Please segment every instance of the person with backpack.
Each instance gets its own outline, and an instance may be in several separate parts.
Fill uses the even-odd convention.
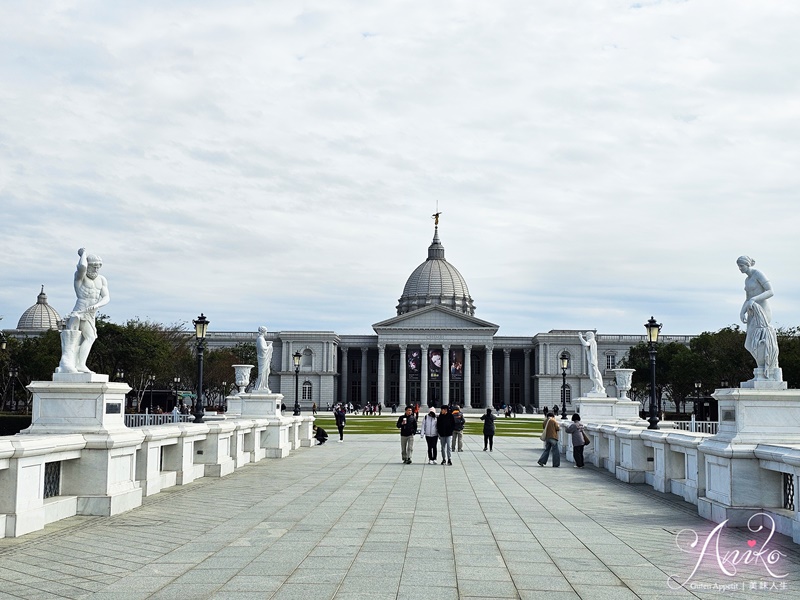
[[[463,452],[463,432],[465,425],[465,418],[458,405],[454,405],[452,413],[454,421],[454,427],[451,448],[452,452]]]

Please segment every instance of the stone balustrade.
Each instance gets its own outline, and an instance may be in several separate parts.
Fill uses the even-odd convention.
[[[313,444],[312,430],[314,418],[310,416],[236,417],[199,424],[187,423],[66,434],[33,432],[0,438],[0,537],[16,537],[44,528],[47,524],[76,515],[108,516],[121,513],[141,505],[142,497],[152,495],[172,486],[185,485],[203,477],[223,477],[251,462],[287,456],[291,450]]]
[[[727,520],[731,526],[743,527],[754,513],[763,512],[774,518],[777,531],[793,538],[796,543],[800,543],[800,505],[794,495],[797,479],[800,474],[800,443],[768,443],[731,444],[711,434],[670,429],[648,430],[645,426],[627,423],[584,423],[585,431],[591,442],[584,450],[585,462],[612,473],[619,480],[634,484],[645,484],[657,491],[676,495],[697,506],[700,516],[716,522]],[[573,462],[571,437],[563,426],[560,432],[560,446],[567,461]]]

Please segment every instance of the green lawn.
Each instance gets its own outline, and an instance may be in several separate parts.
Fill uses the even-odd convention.
[[[345,430],[346,434],[396,434],[398,430],[396,426],[397,417],[354,416],[348,414]],[[534,437],[539,435],[542,430],[542,420],[533,421],[526,419],[509,419],[501,418],[496,420],[496,436]],[[482,435],[483,427],[483,422],[476,418],[467,418],[464,433],[468,435]],[[315,424],[322,427],[331,435],[337,431],[334,417],[326,415],[316,417]]]

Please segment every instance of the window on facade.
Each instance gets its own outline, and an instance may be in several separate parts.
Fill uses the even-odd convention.
[[[398,374],[399,372],[400,358],[400,354],[393,354],[390,359],[390,374]]]
[[[351,362],[351,373],[354,374],[360,374],[361,372],[361,361],[359,360],[355,360]]]
[[[515,406],[521,403],[521,387],[519,383],[513,383],[512,381],[510,388],[510,400],[511,404]]]
[[[310,370],[313,365],[313,354],[311,350],[307,348],[307,349],[303,350],[301,360],[301,368],[305,370]]]
[[[510,365],[510,367],[511,375],[515,376],[519,376],[521,372],[521,362],[518,360],[511,360]]]
[[[478,377],[481,373],[481,363],[477,356],[473,356],[471,364],[472,374]]]
[[[307,401],[312,400],[312,385],[310,381],[305,381],[302,386],[302,400]]]
[[[378,360],[376,359],[371,359],[370,362],[370,370],[372,374],[377,374],[378,368]]]
[[[616,355],[614,354],[610,354],[606,356],[606,368],[607,370],[611,370],[616,368]]]

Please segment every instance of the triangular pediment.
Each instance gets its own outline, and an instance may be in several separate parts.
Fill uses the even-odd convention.
[[[413,330],[417,331],[424,330],[460,330],[479,331],[494,334],[499,329],[498,325],[485,321],[439,305],[434,305],[400,315],[373,325],[375,332],[379,334],[391,331]]]

